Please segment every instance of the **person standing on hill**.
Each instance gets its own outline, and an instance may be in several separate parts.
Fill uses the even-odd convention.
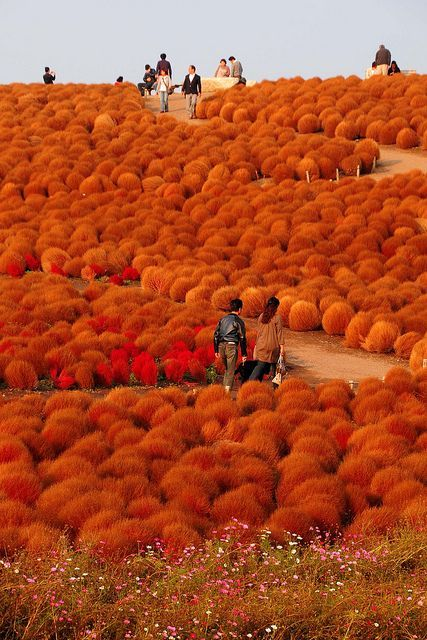
[[[45,72],[43,76],[43,80],[45,84],[54,84],[55,78],[56,80],[56,75],[54,71],[51,71],[49,67],[45,67]]]
[[[216,358],[221,358],[225,367],[225,372],[223,382],[226,391],[230,392],[233,386],[235,370],[238,356],[238,346],[240,346],[242,357],[242,361],[245,362],[247,358],[246,330],[244,321],[240,317],[243,306],[242,300],[238,299],[233,299],[230,303],[230,312],[219,321],[214,333],[214,349]]]
[[[385,48],[384,44],[381,44],[375,56],[375,61],[377,66],[378,74],[381,75],[388,75],[388,69],[390,65],[391,61],[391,54],[389,50]]]
[[[257,362],[248,380],[258,380],[262,381],[265,374],[269,374],[278,362],[280,355],[283,359],[285,355],[284,338],[284,331],[281,316],[277,313],[280,303],[277,297],[271,297],[268,301],[262,314],[259,316],[257,326],[257,336],[254,356]]]
[[[190,65],[188,70],[189,72],[185,77],[182,87],[182,93],[186,98],[187,111],[191,120],[196,118],[195,112],[198,96],[201,96],[202,89],[200,76],[196,72],[196,68],[194,65]]]
[[[168,76],[172,79],[172,70],[170,62],[166,59],[167,57],[165,53],[160,54],[160,59],[157,64],[156,71],[156,73],[158,76],[163,69]]]
[[[169,92],[171,88],[171,79],[166,73],[164,69],[162,69],[158,77],[157,86],[157,92],[160,98],[160,113],[168,112],[168,102]]]

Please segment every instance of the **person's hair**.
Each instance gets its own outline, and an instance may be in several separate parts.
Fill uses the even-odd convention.
[[[190,66],[189,64],[189,68],[193,69],[195,72],[196,68],[195,66],[191,64]]]
[[[267,302],[263,313],[261,317],[261,322],[264,324],[268,324],[271,320],[275,314],[281,302],[275,297],[271,297]]]
[[[220,62],[224,62],[226,65],[226,61],[224,58],[220,60]]]
[[[394,63],[394,65],[398,66],[396,61],[394,60],[391,61],[391,67]]]
[[[234,56],[230,56],[229,59],[229,61],[232,61],[236,59]]]
[[[152,67],[148,64],[146,64],[145,67],[146,70],[148,70]]]
[[[167,59],[165,58],[167,57],[165,53],[161,53],[163,54],[160,54],[160,58],[163,60]]]
[[[47,74],[50,70],[50,68],[46,66],[45,67],[44,69]]]
[[[123,76],[119,76],[116,80],[116,82],[123,82]]]
[[[372,68],[376,68],[377,66],[377,65],[376,61],[373,61],[372,64]]]
[[[231,300],[229,305],[231,313],[232,312],[241,310],[243,306],[243,303],[241,299],[234,299],[232,300]]]

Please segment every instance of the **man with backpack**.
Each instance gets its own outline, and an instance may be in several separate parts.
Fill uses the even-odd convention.
[[[235,370],[238,356],[238,348],[240,343],[242,362],[246,362],[247,358],[247,348],[245,323],[240,317],[243,306],[242,300],[238,299],[233,299],[230,303],[230,312],[219,321],[214,333],[214,343],[215,357],[223,361],[225,368],[223,383],[226,391],[230,392],[233,386]]]

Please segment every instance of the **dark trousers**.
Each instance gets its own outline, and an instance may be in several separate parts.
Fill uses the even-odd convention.
[[[271,363],[260,361],[258,360],[256,365],[253,370],[248,380],[256,380],[263,381],[263,376],[269,374],[271,370],[274,365]]]

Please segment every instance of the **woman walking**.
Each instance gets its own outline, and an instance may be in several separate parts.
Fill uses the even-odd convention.
[[[262,381],[264,374],[269,374],[272,369],[277,364],[280,355],[283,359],[285,355],[284,340],[284,331],[281,317],[277,313],[280,302],[276,297],[271,297],[268,301],[264,310],[258,319],[256,344],[254,353],[257,363],[248,380],[258,380]]]
[[[160,98],[160,113],[168,112],[168,101],[169,91],[171,87],[171,80],[169,76],[164,69],[161,69],[160,73],[158,77],[157,86],[157,92]]]

